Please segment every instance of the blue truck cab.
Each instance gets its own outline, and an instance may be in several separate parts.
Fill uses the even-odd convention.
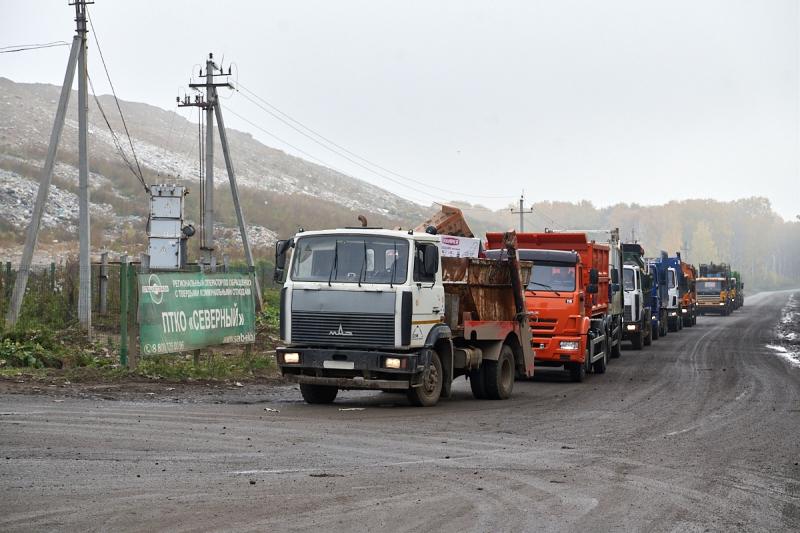
[[[682,288],[686,287],[680,256],[669,257],[667,253],[662,251],[661,257],[657,260],[664,268],[666,274],[667,290],[666,305],[668,330],[674,332],[683,329],[682,308]]]
[[[669,274],[666,266],[656,259],[649,259],[648,262],[653,279],[651,290],[651,305],[652,337],[655,340],[662,336],[666,336],[668,332],[668,312],[667,308],[668,296],[668,286]]]

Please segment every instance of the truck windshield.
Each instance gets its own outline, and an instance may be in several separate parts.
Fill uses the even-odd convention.
[[[632,291],[636,289],[635,282],[635,270],[628,268],[623,268],[623,289],[626,291]]]
[[[677,286],[676,277],[676,272],[673,270],[668,270],[669,289],[670,288],[674,288]]]
[[[408,268],[408,244],[406,240],[388,237],[337,235],[322,235],[298,238],[295,249],[290,279],[297,281],[384,284],[401,284],[406,281]]]
[[[722,289],[722,282],[718,280],[714,281],[702,281],[697,283],[697,290],[698,294],[711,295],[719,295]]]
[[[576,269],[574,264],[549,262],[536,262],[533,267],[530,280],[527,289],[533,291],[550,291],[555,292],[562,291],[569,292],[575,290],[576,278]]]

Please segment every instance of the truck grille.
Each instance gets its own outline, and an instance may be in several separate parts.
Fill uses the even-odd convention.
[[[625,305],[624,307],[623,316],[623,320],[627,322],[633,321],[632,320],[632,309],[630,305]]]
[[[555,332],[557,324],[557,319],[538,318],[530,320],[530,325],[533,337],[552,337]]]
[[[293,311],[291,325],[291,343],[298,343],[332,345],[373,347],[384,346],[394,346],[394,315],[383,315],[356,313],[326,313]]]

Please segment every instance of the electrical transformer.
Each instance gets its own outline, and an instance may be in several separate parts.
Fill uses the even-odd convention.
[[[186,262],[186,239],[194,233],[194,229],[190,226],[184,227],[184,197],[187,193],[185,186],[160,184],[150,186],[150,217],[148,227],[148,253],[150,257],[150,268],[158,270],[177,270],[183,268]]]

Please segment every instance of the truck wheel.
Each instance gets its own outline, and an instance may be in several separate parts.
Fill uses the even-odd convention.
[[[644,336],[643,340],[643,344],[646,346],[650,346],[652,343],[652,327],[651,327],[647,334]]]
[[[651,330],[652,340],[656,340],[659,338],[660,334],[661,324],[659,320],[658,326],[654,328],[651,322]]]
[[[479,368],[469,371],[468,377],[473,396],[476,399],[486,399],[485,375],[483,364]]]
[[[667,336],[668,332],[668,326],[667,322],[668,318],[666,313],[662,311],[661,315],[660,316],[659,326],[660,330],[660,336],[663,337]]]
[[[603,343],[604,356],[593,364],[593,372],[599,374],[604,374],[606,371],[609,357],[608,344],[608,337]]]
[[[635,350],[642,350],[643,344],[643,332],[639,331],[636,336],[632,337],[631,339],[632,345]]]
[[[621,327],[620,328],[619,333],[616,339],[616,343],[613,347],[612,345],[610,354],[611,358],[618,358],[622,355],[621,346],[622,342],[622,338]]]
[[[512,392],[513,388],[515,373],[515,369],[513,352],[510,346],[504,345],[501,350],[500,355],[497,361],[484,361],[485,369],[484,373],[485,379],[485,390],[488,399],[495,400],[501,400],[509,398]]]
[[[571,381],[576,382],[582,382],[586,375],[586,368],[584,363],[565,363],[565,368],[569,373]]]
[[[441,395],[443,378],[443,371],[441,362],[438,353],[432,350],[431,363],[428,370],[423,375],[422,385],[409,389],[408,394],[408,398],[412,405],[422,407],[428,407],[436,405]]]
[[[678,331],[682,330],[684,325],[683,326],[683,321],[681,316],[679,313],[676,318],[677,328],[678,326]],[[678,312],[680,313],[680,309]]]
[[[338,393],[338,388],[333,386],[306,384],[300,384],[300,391],[305,401],[310,404],[329,404],[334,401]]]

